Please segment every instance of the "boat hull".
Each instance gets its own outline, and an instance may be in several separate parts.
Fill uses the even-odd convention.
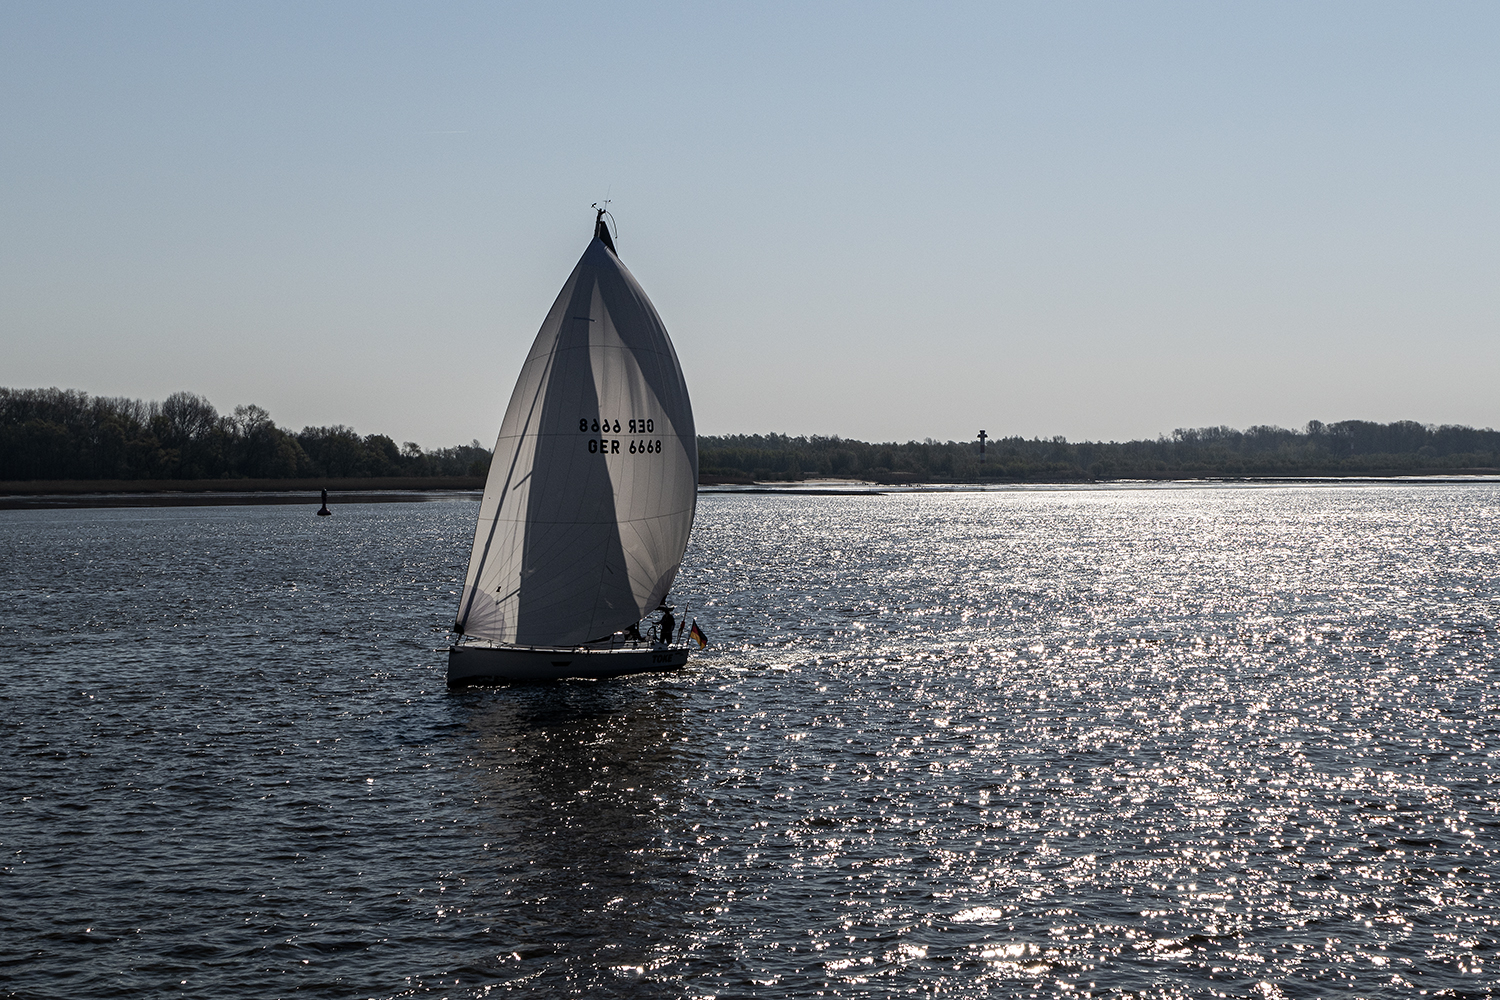
[[[515,682],[559,680],[569,678],[599,679],[638,673],[676,670],[685,665],[689,656],[688,647],[631,647],[609,648],[570,647],[525,647],[481,644],[466,644],[449,648],[447,683],[449,688]]]

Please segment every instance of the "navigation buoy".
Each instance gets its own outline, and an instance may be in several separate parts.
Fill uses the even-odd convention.
[[[328,509],[328,494],[326,488],[321,491],[322,505],[317,512],[317,516],[331,516],[333,512]]]

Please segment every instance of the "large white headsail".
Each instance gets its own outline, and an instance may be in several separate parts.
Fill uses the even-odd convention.
[[[602,223],[543,323],[514,390],[495,447],[458,614],[457,630],[468,635],[519,645],[571,645],[605,637],[640,620],[658,605],[674,581],[695,513],[698,464],[695,429],[686,385],[666,329],[644,291],[618,259]]]

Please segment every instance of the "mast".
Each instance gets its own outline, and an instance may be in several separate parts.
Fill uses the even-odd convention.
[[[604,221],[604,217],[607,213],[607,209],[599,207],[596,202],[594,206],[597,212],[596,221],[595,238],[601,241],[607,249],[617,257],[618,255],[607,226]]]

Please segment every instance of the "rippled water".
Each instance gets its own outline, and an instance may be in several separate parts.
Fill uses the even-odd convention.
[[[442,655],[477,506],[471,502],[346,506],[324,520],[299,507],[0,512],[0,790],[0,992],[13,997],[216,996],[866,996],[884,992],[954,996],[1489,996],[1495,991],[1500,833],[1497,542],[1500,490],[1479,486],[1051,490],[841,497],[705,495],[675,600],[715,643],[678,675],[446,693]]]

